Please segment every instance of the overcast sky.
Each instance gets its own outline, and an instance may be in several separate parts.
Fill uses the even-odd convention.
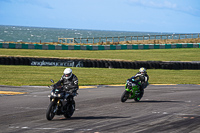
[[[0,0],[0,25],[28,26],[43,27],[65,28],[76,29],[108,30],[123,31],[155,32],[163,32],[186,33],[200,33],[200,0]]]

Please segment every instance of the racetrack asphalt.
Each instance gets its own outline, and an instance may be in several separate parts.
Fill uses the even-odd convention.
[[[51,121],[46,120],[45,115],[46,109],[49,103],[49,99],[48,96],[51,90],[47,87],[33,86],[23,86],[19,87],[9,86],[0,86],[0,90],[3,91],[26,92],[25,94],[13,95],[8,95],[4,94],[0,95],[0,132],[6,133],[9,132],[21,133],[22,132],[26,133],[41,132],[45,133],[54,132],[71,132],[77,133],[81,132],[92,133],[105,133],[103,132],[124,133],[130,132],[137,133],[200,133],[200,104],[199,100],[200,90],[200,85],[149,85],[145,90],[144,96],[139,103],[131,99],[124,103],[121,103],[120,99],[124,90],[124,86],[110,86],[102,85],[100,86],[92,86],[84,88],[80,88],[78,91],[79,95],[75,97],[76,105],[76,110],[71,119],[65,119],[64,116],[55,116],[53,120]]]
[[[15,88],[14,90],[10,91],[4,91],[0,90],[0,95],[15,95],[22,94],[26,94],[29,92],[16,92]],[[79,89],[90,88],[96,88],[99,86],[79,86]],[[40,88],[46,88],[46,86],[20,86],[23,87],[32,87],[37,88],[35,87]],[[16,86],[10,86],[0,85],[0,87],[1,87],[4,88],[2,87],[16,88]],[[174,84],[151,84],[154,85],[176,85]],[[124,85],[105,85],[108,86],[126,86]]]

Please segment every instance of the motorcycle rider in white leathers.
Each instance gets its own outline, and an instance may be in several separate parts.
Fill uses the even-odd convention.
[[[141,95],[143,95],[144,91],[144,89],[150,84],[148,83],[149,77],[147,73],[147,70],[143,67],[142,66],[139,70],[139,72],[134,76],[127,80],[130,82],[132,82],[134,78],[135,79],[139,79],[136,81],[141,82],[140,88],[139,88],[141,92]],[[132,87],[132,84],[130,84],[132,83],[128,84],[128,86],[131,90]]]

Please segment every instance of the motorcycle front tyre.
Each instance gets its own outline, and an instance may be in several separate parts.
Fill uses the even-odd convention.
[[[75,101],[73,100],[71,104],[67,105],[68,106],[67,109],[66,113],[64,113],[65,118],[71,118],[71,117],[73,114],[75,110]]]
[[[129,97],[129,92],[125,90],[122,95],[121,98],[121,102],[125,102]]]
[[[140,91],[140,94],[133,99],[137,102],[139,102],[143,96],[144,92],[143,90],[141,93]]]
[[[56,104],[56,102],[55,101],[51,101],[46,111],[46,119],[48,120],[52,120],[53,119],[55,115],[54,111]]]

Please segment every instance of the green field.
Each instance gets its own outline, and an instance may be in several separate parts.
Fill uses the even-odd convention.
[[[13,86],[32,85],[46,86],[51,84],[50,79],[55,79],[53,80],[58,81],[61,77],[65,68],[66,67],[49,67],[41,66],[43,67],[37,66],[20,66],[4,65],[0,65],[0,74],[1,72],[0,81],[0,85],[11,85]],[[116,84],[124,84],[128,78],[129,78],[138,72],[138,70],[136,69],[120,69],[98,68],[72,68],[72,69],[75,75],[76,74],[79,79],[79,85],[100,85],[105,84],[103,85]],[[154,69],[150,69],[149,68],[148,73],[150,77],[149,83],[152,84],[200,84],[200,70],[168,70]]]
[[[122,60],[135,61],[200,61],[200,48],[183,48],[179,49],[161,49],[141,50],[100,50],[96,51],[82,50],[41,50],[21,49],[0,49],[0,56],[21,56],[42,57],[50,57],[69,58],[73,58],[102,59]]]
[[[84,58],[97,59],[119,60],[140,61],[200,61],[200,48],[185,48],[183,49],[165,49],[143,50],[105,50],[101,51],[65,50],[35,50],[13,49],[0,49],[0,56],[18,56],[41,57],[48,57],[71,58],[79,58],[86,59]],[[51,84],[50,79],[55,79],[53,80],[58,81],[62,75],[65,67],[29,66],[0,65],[0,74],[1,72],[0,81],[0,85],[10,85],[14,86],[31,85],[37,85],[46,86]],[[120,84],[124,84],[126,80],[138,72],[138,69],[120,69],[98,68],[72,68],[73,72],[78,76],[79,80],[79,85],[99,85]],[[169,70],[153,69],[149,69],[148,73],[150,77],[149,84],[200,84],[200,70]]]

